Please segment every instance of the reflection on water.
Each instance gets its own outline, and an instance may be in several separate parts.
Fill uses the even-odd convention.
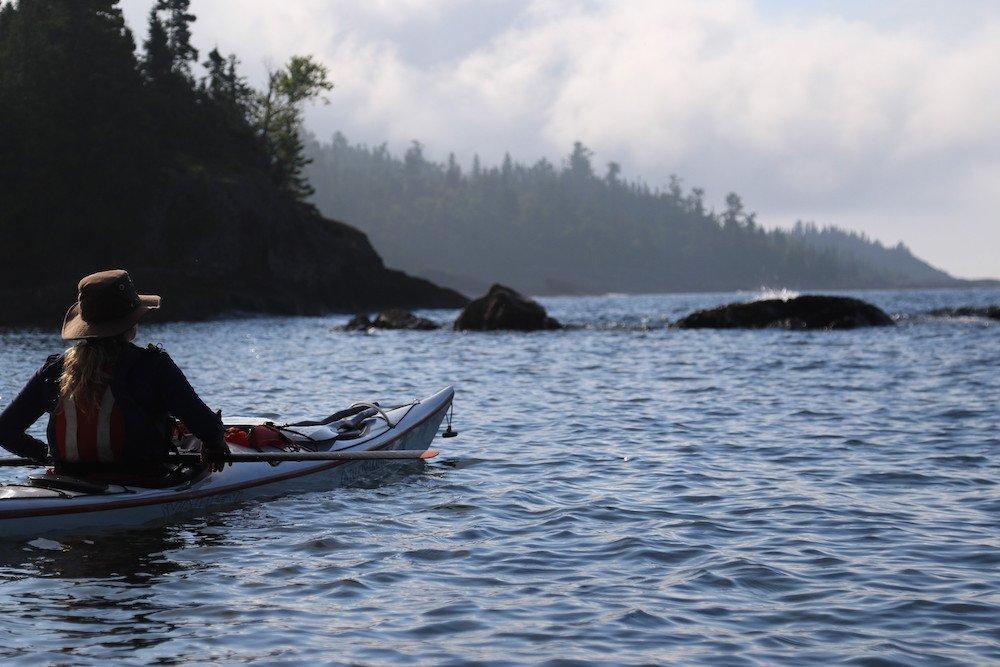
[[[695,308],[728,301],[733,294],[547,299],[555,317],[588,328],[540,335],[385,332],[369,335],[331,332],[344,318],[268,318],[148,327],[142,337],[162,343],[188,371],[195,385],[228,414],[316,416],[357,399],[412,397],[455,382],[457,439],[437,442],[445,454],[424,466],[405,465],[342,489],[309,492],[235,506],[210,517],[182,517],[160,526],[34,541],[0,539],[0,661],[13,664],[116,662],[460,663],[469,659],[505,664],[567,659],[608,664],[689,663],[988,663],[1000,661],[1000,504],[997,425],[1000,412],[1000,327],[985,321],[905,318],[897,329],[845,332],[699,332],[666,330],[661,324]],[[46,333],[0,331],[0,403],[59,342]],[[864,293],[899,316],[951,305],[981,305],[999,300],[995,291]]]
[[[90,539],[77,537],[36,540],[37,544],[5,543],[0,549],[0,589],[3,593],[4,634],[12,636],[0,651],[5,658],[22,657],[26,662],[63,661],[68,648],[77,658],[106,656],[110,652],[124,655],[140,649],[149,649],[165,642],[177,628],[176,624],[155,620],[158,615],[168,610],[173,601],[160,593],[162,584],[172,576],[190,576],[209,567],[178,562],[172,555],[196,545],[208,549],[219,533],[200,529],[181,531],[172,526],[125,532]],[[29,645],[31,658],[25,654]]]

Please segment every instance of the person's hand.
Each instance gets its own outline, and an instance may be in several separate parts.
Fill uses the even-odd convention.
[[[27,434],[22,434],[7,443],[7,449],[18,456],[28,459],[40,465],[46,465],[51,463],[48,447],[46,444]]]
[[[223,470],[226,464],[226,458],[229,453],[228,447],[223,445],[215,447],[205,447],[202,452],[202,458],[203,464],[209,467],[214,472],[219,472]]]

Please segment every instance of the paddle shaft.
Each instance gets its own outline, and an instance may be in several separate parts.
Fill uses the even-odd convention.
[[[433,450],[377,450],[375,451],[341,452],[311,452],[307,451],[287,452],[268,452],[237,454],[230,453],[225,460],[231,463],[246,462],[321,461],[352,461],[375,460],[402,460],[425,459],[436,457],[440,452]]]
[[[38,466],[48,465],[48,463],[39,462],[26,458],[13,458],[9,459],[0,459],[0,467]]]
[[[354,461],[377,460],[404,460],[427,459],[435,457],[440,453],[435,450],[376,450],[374,451],[313,452],[307,451],[285,452],[259,452],[240,454],[229,453],[224,460],[229,463],[252,462],[256,463],[318,461]],[[37,466],[49,465],[49,462],[42,463],[26,458],[15,458],[11,459],[0,459],[0,467]],[[169,457],[167,461],[176,460],[195,462],[202,460],[199,454],[181,454]]]

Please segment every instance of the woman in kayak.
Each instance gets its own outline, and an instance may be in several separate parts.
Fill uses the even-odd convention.
[[[106,480],[163,477],[165,464],[172,449],[173,417],[181,420],[188,430],[202,441],[205,461],[218,471],[228,450],[223,439],[224,429],[220,417],[205,405],[169,356],[158,347],[141,348],[133,344],[140,318],[160,305],[159,296],[139,295],[127,271],[113,270],[93,274],[79,281],[77,302],[71,306],[63,322],[62,339],[78,342],[63,354],[51,356],[0,416],[0,446],[17,455],[43,462],[52,461],[57,473],[78,476],[96,476]],[[26,430],[48,411],[47,445],[27,434]]]

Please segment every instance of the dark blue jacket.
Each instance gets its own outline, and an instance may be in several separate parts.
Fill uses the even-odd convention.
[[[130,399],[139,405],[150,420],[160,424],[172,417],[181,420],[189,431],[209,446],[221,446],[224,429],[220,417],[209,409],[196,393],[180,370],[167,353],[156,347],[142,348],[130,343],[123,352],[118,362],[127,370],[118,381],[128,393]],[[51,419],[59,399],[59,379],[62,373],[63,355],[54,355],[49,357],[18,395],[0,414],[0,446],[17,455],[37,459],[49,458],[49,446],[24,432],[47,411]],[[148,448],[164,447],[164,442],[149,442]],[[153,458],[159,458],[160,452],[150,452]],[[56,443],[50,442],[50,446],[54,449]]]

